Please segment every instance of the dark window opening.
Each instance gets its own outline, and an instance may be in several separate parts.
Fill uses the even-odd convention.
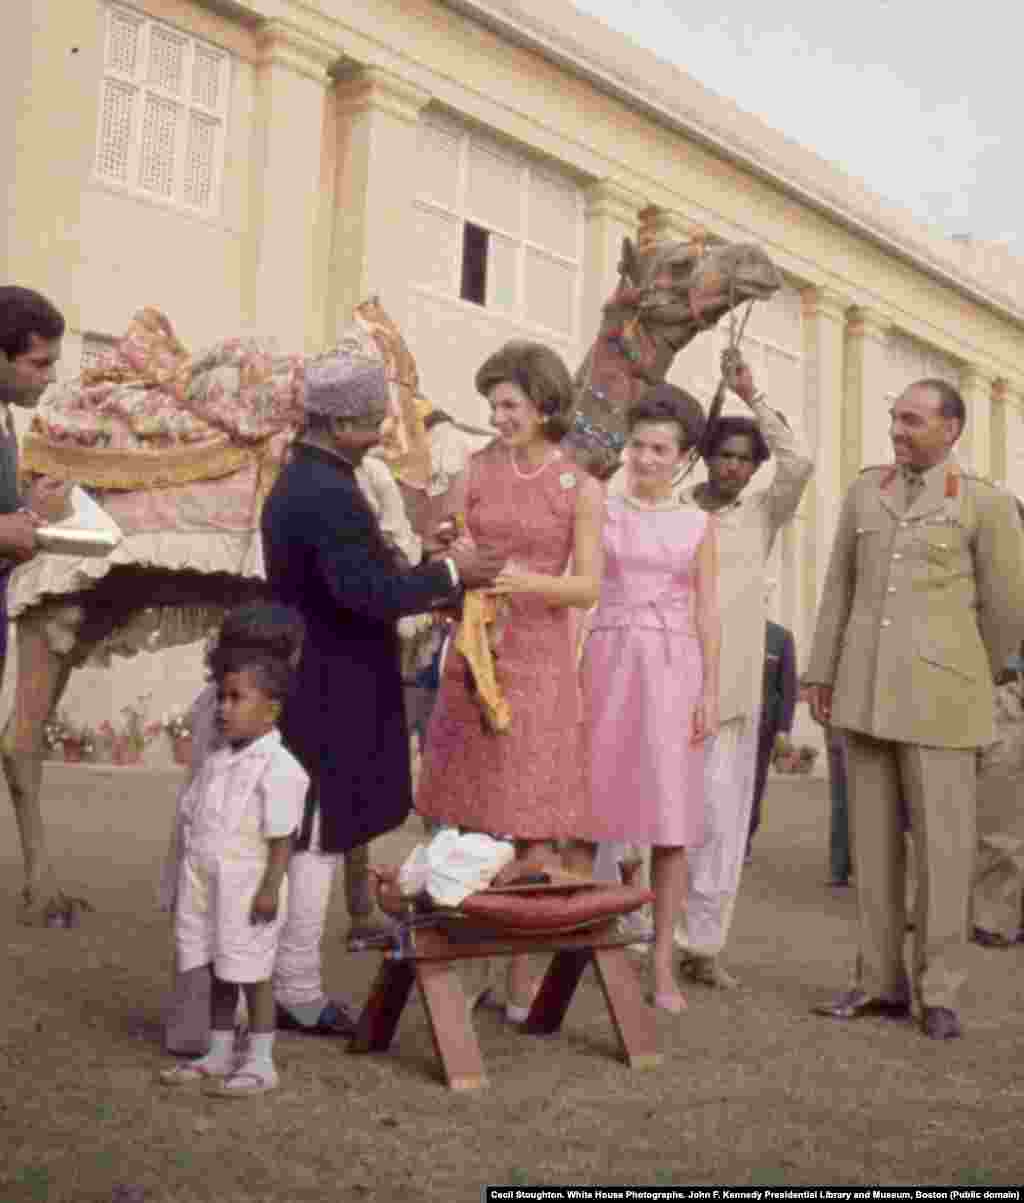
[[[461,299],[480,305],[486,304],[487,264],[489,237],[489,231],[467,221],[464,225],[462,256],[462,265],[460,295]]]

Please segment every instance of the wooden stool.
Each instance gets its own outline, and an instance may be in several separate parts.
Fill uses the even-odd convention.
[[[386,953],[349,1047],[351,1052],[375,1052],[388,1050],[415,980],[429,1020],[432,1038],[449,1089],[475,1089],[488,1083],[467,1000],[456,967],[457,961],[474,958],[504,957],[550,951],[554,953],[523,1029],[530,1034],[552,1034],[559,1030],[581,975],[592,960],[625,1061],[634,1070],[659,1064],[654,1013],[642,999],[638,975],[626,956],[625,947],[636,940],[619,935],[613,920],[582,931],[559,934],[512,935],[474,927],[453,938],[438,927],[411,929],[403,951]]]

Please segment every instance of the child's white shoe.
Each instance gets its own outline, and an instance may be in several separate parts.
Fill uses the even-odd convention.
[[[224,1062],[206,1057],[199,1060],[188,1062],[180,1062],[160,1072],[159,1081],[165,1086],[182,1086],[224,1078],[233,1072],[237,1064],[237,1059],[233,1057],[228,1061]]]
[[[204,1092],[214,1097],[225,1098],[244,1097],[268,1092],[278,1087],[279,1079],[273,1065],[249,1059],[239,1064],[225,1077],[219,1079],[211,1077],[204,1088]]]

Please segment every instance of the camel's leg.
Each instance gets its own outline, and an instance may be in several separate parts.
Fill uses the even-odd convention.
[[[14,705],[2,738],[2,761],[19,829],[25,873],[22,908],[19,917],[23,923],[68,926],[75,924],[82,904],[63,895],[59,888],[46,845],[40,798],[43,751],[43,725],[62,695],[70,674],[69,660],[51,649],[44,620],[29,615],[17,623],[17,674]]]

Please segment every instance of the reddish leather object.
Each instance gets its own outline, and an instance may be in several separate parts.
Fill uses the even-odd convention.
[[[634,911],[653,900],[653,892],[640,887],[608,884],[598,887],[560,892],[556,891],[503,893],[478,892],[469,896],[461,903],[459,910],[466,915],[506,929],[543,932],[580,927]]]

